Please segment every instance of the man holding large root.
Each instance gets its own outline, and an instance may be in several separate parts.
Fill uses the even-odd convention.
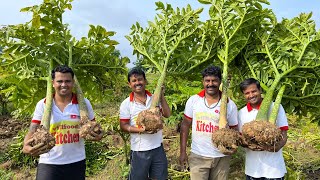
[[[212,134],[219,129],[219,122],[222,93],[218,90],[221,83],[221,69],[216,66],[210,66],[202,71],[202,81],[204,90],[195,95],[191,96],[187,101],[184,113],[184,118],[181,125],[180,140],[180,163],[183,168],[186,164],[188,159],[186,151],[187,141],[190,127],[192,126],[192,134],[191,153],[189,158],[190,174],[192,180],[227,180],[229,172],[230,162],[230,156],[226,155],[219,151],[218,147],[215,147],[212,141]],[[237,117],[237,107],[231,99],[228,99],[227,106],[227,124],[230,128],[237,129],[238,122]],[[215,137],[227,140],[233,140],[227,136]]]
[[[51,72],[52,80],[52,84],[50,88],[53,86],[55,90],[52,103],[52,109],[48,119],[50,123],[49,127],[42,128],[43,115],[45,117],[45,108],[49,103],[47,98],[42,99],[37,103],[30,127],[29,131],[24,140],[23,152],[36,157],[40,155],[36,178],[38,180],[71,179],[84,180],[86,167],[85,162],[85,151],[84,140],[79,136],[80,120],[80,114],[77,96],[71,92],[74,86],[74,73],[71,68],[64,66],[58,66]],[[89,100],[85,99],[86,104],[89,111],[89,119],[94,121],[94,113]],[[92,140],[101,140],[103,133],[98,134],[91,132]],[[40,131],[46,132],[41,135]]]
[[[247,180],[283,180],[286,170],[284,159],[282,153],[282,148],[286,143],[287,139],[287,135],[288,125],[287,118],[284,110],[282,106],[280,105],[277,116],[276,123],[276,129],[280,132],[274,132],[271,127],[273,124],[268,124],[269,127],[262,126],[268,122],[262,120],[263,124],[259,124],[259,120],[255,120],[257,115],[260,110],[260,106],[263,100],[261,96],[262,90],[258,80],[250,78],[245,80],[240,84],[240,88],[248,104],[239,111],[239,127],[242,132],[251,136],[248,140],[245,140],[244,144],[246,153],[245,172]],[[262,145],[262,143],[259,143],[260,139],[265,139],[262,141],[275,141],[276,138],[271,137],[276,133],[280,133],[281,137],[274,145],[270,146]],[[274,105],[272,104],[269,108],[269,114],[270,116],[271,109]],[[249,124],[255,121],[257,122],[254,124]]]
[[[130,155],[131,167],[129,177],[130,180],[144,180],[153,179],[162,180],[167,179],[168,173],[167,168],[168,164],[162,143],[162,123],[161,116],[169,117],[171,113],[164,96],[164,89],[161,91],[159,103],[156,103],[158,107],[150,108],[154,102],[152,102],[155,98],[155,94],[153,95],[145,89],[147,82],[144,71],[137,67],[130,70],[128,74],[128,84],[132,91],[129,97],[122,102],[120,108],[120,126],[123,131],[130,133],[131,143],[131,157]],[[143,125],[139,126],[139,120]],[[150,112],[145,111],[150,109]]]

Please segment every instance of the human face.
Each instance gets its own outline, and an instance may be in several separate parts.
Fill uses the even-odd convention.
[[[138,93],[145,92],[145,86],[147,83],[146,79],[142,75],[132,74],[134,75],[130,76],[130,82],[128,82],[129,87],[131,88],[133,92]]]
[[[261,94],[261,89],[258,89],[256,84],[252,84],[248,86],[243,92],[245,98],[248,103],[253,107],[258,107],[261,103],[262,99]]]
[[[205,91],[206,94],[212,96],[213,96],[219,93],[219,87],[221,83],[221,82],[220,78],[219,78],[215,76],[205,76],[203,79],[203,84]]]
[[[67,73],[55,72],[55,78],[56,79],[52,80],[53,86],[55,90],[56,95],[64,97],[72,95],[72,90],[74,85],[74,81],[72,77],[71,73]]]

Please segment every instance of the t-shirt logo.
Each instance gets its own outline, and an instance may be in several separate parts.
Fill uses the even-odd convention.
[[[196,126],[195,127],[195,133],[203,133],[208,135],[209,136],[215,131],[219,129],[218,125],[219,119],[218,115],[216,114],[204,112],[197,112],[195,115]]]
[[[71,120],[72,119],[76,119],[77,117],[77,115],[70,115]]]

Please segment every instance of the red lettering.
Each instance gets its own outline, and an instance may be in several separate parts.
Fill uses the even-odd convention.
[[[63,137],[63,142],[66,143],[67,143],[68,136],[66,135],[68,134],[64,134]]]
[[[205,130],[206,132],[210,132],[210,127],[207,123],[205,126]]]
[[[59,134],[57,132],[55,136],[56,142],[56,144],[59,144]]]
[[[58,144],[62,144],[63,142],[63,134],[61,132],[59,135],[60,142],[59,140],[60,143]]]
[[[68,143],[73,143],[72,133],[71,135],[69,131],[67,132],[68,134]]]
[[[79,142],[79,138],[78,140],[79,134],[73,134],[73,138],[74,142]],[[78,136],[77,137],[77,135],[78,135]]]
[[[201,130],[200,126],[201,127],[200,125],[201,121],[197,121],[197,124],[196,131],[201,131],[200,128]]]

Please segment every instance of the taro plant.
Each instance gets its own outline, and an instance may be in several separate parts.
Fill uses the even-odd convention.
[[[184,8],[178,8],[174,9],[169,3],[165,5],[161,2],[156,2],[156,10],[160,11],[155,18],[153,22],[149,21],[146,28],[141,27],[138,22],[132,26],[130,35],[126,36],[130,42],[134,49],[134,54],[136,54],[138,58],[138,64],[146,68],[150,72],[159,74],[157,85],[155,89],[154,96],[150,110],[156,112],[151,114],[159,114],[157,109],[154,109],[159,102],[161,87],[165,82],[166,76],[172,77],[183,76],[183,75],[190,76],[193,70],[208,62],[215,54],[213,50],[216,45],[214,40],[215,36],[208,36],[204,31],[215,31],[215,29],[205,29],[204,26],[208,26],[208,24],[204,24],[199,20],[199,16],[203,9],[193,10],[190,5]],[[155,122],[158,126],[154,127],[156,129],[161,127],[161,123]],[[211,42],[209,44],[205,44],[206,40]],[[147,121],[143,118],[138,118],[144,121]],[[152,118],[156,116],[151,115]]]
[[[68,29],[68,25],[63,22],[62,16],[65,11],[72,9],[71,0],[57,0],[49,1],[45,0],[42,4],[21,9],[22,12],[31,12],[33,15],[31,20],[23,24],[3,26],[0,31],[0,46],[3,48],[0,56],[2,69],[7,74],[5,78],[12,83],[5,87],[9,101],[13,103],[16,109],[13,115],[31,114],[35,105],[40,98],[46,95],[44,90],[49,64],[49,60],[53,60],[53,66],[64,64],[69,65],[69,45],[71,42],[72,48],[72,66],[85,93],[93,102],[103,99],[103,92],[112,93],[116,89],[124,85],[120,83],[110,83],[113,82],[123,82],[123,76],[116,76],[120,73],[126,72],[125,65],[129,62],[129,58],[119,56],[121,55],[114,49],[117,42],[110,39],[115,33],[100,26],[90,26],[88,37],[84,37],[79,40],[75,40]]]
[[[289,113],[294,111],[299,115],[307,115],[307,111],[312,114],[318,114],[320,91],[318,82],[319,76],[320,58],[320,54],[318,50],[320,46],[320,33],[315,30],[315,23],[311,18],[312,14],[302,14],[290,20],[286,19],[279,23],[275,23],[271,26],[259,29],[255,32],[256,40],[245,52],[244,58],[251,75],[260,81],[263,88],[266,92],[256,119],[256,123],[262,121],[268,121],[272,124],[275,124],[278,110],[283,97],[284,99],[284,105]],[[265,127],[261,132],[253,132],[250,130],[251,126],[249,123],[243,129],[243,134],[250,143],[260,146],[273,146],[277,141],[281,139],[281,135],[280,130],[269,132],[265,131]],[[259,137],[261,133],[262,142],[256,139],[252,139],[252,135]],[[272,101],[277,93],[277,97],[274,103]],[[273,103],[272,113],[269,106]]]
[[[214,144],[223,153],[230,154],[235,152],[240,142],[239,135],[237,132],[231,129],[227,128],[227,98],[228,81],[229,69],[232,64],[232,62],[239,54],[246,45],[250,43],[252,34],[261,23],[271,23],[266,20],[271,13],[271,11],[262,7],[262,3],[268,3],[267,1],[251,0],[238,1],[232,0],[228,0],[224,1],[220,0],[199,0],[200,3],[211,5],[209,12],[210,18],[208,21],[209,26],[206,28],[213,29],[217,29],[216,34],[213,34],[216,38],[218,42],[217,53],[216,57],[221,63],[223,67],[222,80],[222,93],[220,109],[219,126],[219,130],[214,132],[212,138]],[[234,137],[232,138],[226,138],[224,137]]]

